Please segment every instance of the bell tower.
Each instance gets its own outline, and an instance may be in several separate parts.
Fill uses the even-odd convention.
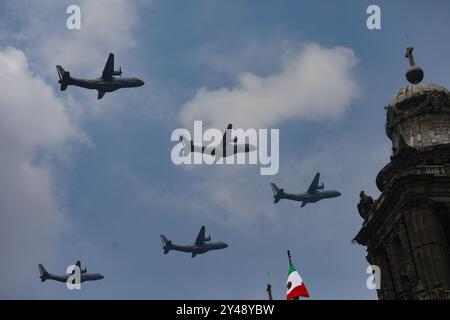
[[[364,221],[361,229],[354,239],[359,244],[367,247],[367,261],[372,265],[377,265],[381,271],[381,287],[377,291],[379,299],[441,299],[450,300],[450,92],[442,86],[431,84],[420,84],[424,76],[423,70],[415,64],[412,47],[405,52],[410,64],[405,77],[411,84],[399,90],[387,107],[386,134],[392,142],[392,155],[389,162],[379,173],[375,181],[382,194],[375,200],[361,192],[358,210]]]

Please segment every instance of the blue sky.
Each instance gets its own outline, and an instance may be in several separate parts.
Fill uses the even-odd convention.
[[[0,65],[4,73],[0,104],[0,145],[3,154],[0,164],[1,253],[5,271],[1,277],[0,298],[125,299],[264,299],[268,271],[275,299],[283,299],[288,266],[285,250],[289,249],[313,299],[376,299],[376,293],[366,288],[365,248],[350,243],[362,224],[356,208],[361,189],[376,197],[375,175],[389,161],[390,143],[384,132],[386,106],[396,91],[407,84],[404,75],[408,62],[403,56],[407,45],[414,45],[416,62],[425,70],[425,82],[449,86],[448,41],[450,4],[445,1],[335,1],[110,1],[1,1],[0,5]],[[280,130],[280,170],[276,176],[260,176],[257,166],[210,166],[179,167],[170,162],[171,132],[176,128],[193,126],[191,120],[197,115],[210,123],[229,121]],[[143,78],[145,87],[116,91],[97,101],[95,92],[72,87],[60,93],[54,65],[59,63],[78,77],[98,77],[109,53],[113,52],[125,75]],[[326,186],[343,192],[341,197],[301,207],[296,203],[285,200],[274,206],[269,183],[274,182],[291,192],[303,192],[318,170]],[[37,264],[42,262],[50,272],[61,273],[79,258],[92,272],[102,272],[105,280],[83,284],[82,289],[69,291],[62,283],[39,282]],[[192,243],[203,223],[214,240],[228,242],[229,248],[192,258],[187,254],[172,252],[163,256],[159,236],[162,232],[176,243]],[[65,8],[70,4],[80,4],[82,15],[82,30],[72,31],[65,29]],[[376,4],[381,7],[382,30],[371,31],[366,28],[367,5]],[[243,74],[266,84],[267,100],[257,104],[259,91],[244,87]],[[317,64],[301,64],[311,58],[307,53],[312,48],[318,52]],[[221,105],[214,97],[221,94],[234,105]],[[273,78],[285,85],[279,90],[270,85]],[[200,89],[204,87],[206,107],[200,104]],[[297,62],[307,69],[295,72],[290,69]],[[332,69],[314,69],[318,65],[332,66]]]

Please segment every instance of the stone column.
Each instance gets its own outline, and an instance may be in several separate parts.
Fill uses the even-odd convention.
[[[380,269],[381,273],[381,286],[380,290],[377,290],[379,300],[392,300],[396,299],[396,294],[393,283],[385,248],[378,248],[378,249],[370,251],[368,259],[369,263],[374,265],[378,265]]]
[[[403,262],[403,258],[400,243],[397,236],[390,236],[389,242],[385,245],[388,262],[390,266],[390,270],[393,280],[392,278],[393,285],[395,289],[396,299],[404,299],[406,294],[404,291],[401,280],[401,273]]]
[[[428,203],[422,201],[422,204],[409,209],[409,213],[405,217],[406,222],[410,233],[410,240],[416,264],[419,277],[426,291],[450,287],[449,274],[449,263],[445,239],[442,228],[433,210],[432,206]]]

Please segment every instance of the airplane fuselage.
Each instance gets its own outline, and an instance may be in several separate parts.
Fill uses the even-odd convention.
[[[228,247],[228,245],[223,242],[210,242],[200,245],[180,245],[172,244],[170,248],[172,250],[184,252],[187,252],[195,254],[201,254],[211,250],[219,250]]]
[[[101,274],[95,273],[87,274],[89,273],[82,273],[81,276],[80,280],[81,282],[82,283],[86,281],[91,281],[100,280],[104,278]],[[46,277],[46,279],[52,280],[60,282],[67,282],[67,281],[70,276],[71,275],[60,275],[48,274]]]
[[[67,85],[71,85],[89,89],[97,90],[103,92],[112,92],[121,88],[129,88],[142,86],[144,83],[143,81],[137,78],[116,78],[114,77],[110,80],[105,80],[101,78],[95,79],[87,79],[71,78],[65,82]]]
[[[213,147],[207,146],[203,146],[191,145],[191,152],[201,153],[213,156],[220,157],[227,157],[239,153],[248,153],[257,150],[257,147],[249,143],[243,144],[230,143],[224,146],[221,144]]]
[[[339,197],[341,193],[335,190],[327,190],[323,191],[317,191],[313,193],[300,193],[296,194],[288,193],[283,193],[279,195],[280,200],[281,199],[286,199],[303,202],[308,203],[313,203],[319,201],[323,199]]]

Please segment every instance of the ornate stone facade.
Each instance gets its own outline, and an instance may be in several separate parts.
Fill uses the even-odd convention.
[[[370,264],[379,266],[381,270],[381,287],[378,291],[379,299],[450,299],[450,94],[445,88],[435,85],[422,85],[415,80],[414,84],[400,90],[387,108],[387,119],[386,132],[393,144],[393,155],[390,162],[380,171],[375,182],[382,194],[375,200],[362,193],[358,210],[364,221],[361,229],[355,238],[356,242],[367,247],[367,259]]]

